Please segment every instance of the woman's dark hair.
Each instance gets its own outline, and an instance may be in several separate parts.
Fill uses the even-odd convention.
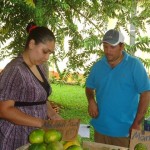
[[[27,25],[26,30],[28,34],[29,34],[26,42],[25,49],[28,48],[29,43],[31,39],[35,40],[35,44],[44,43],[47,41],[55,41],[55,37],[52,31],[50,30],[46,27],[40,26],[35,26],[37,25],[33,22],[31,22]]]

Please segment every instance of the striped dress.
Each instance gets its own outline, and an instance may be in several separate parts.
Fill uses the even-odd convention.
[[[10,100],[14,100],[17,104],[17,102],[28,102],[26,103],[32,102],[36,103],[37,102],[45,101],[50,93],[51,89],[47,80],[48,90],[46,91],[42,83],[37,79],[24,62],[22,56],[19,56],[10,62],[0,74],[0,101]],[[0,119],[0,150],[16,150],[16,148],[28,143],[28,136],[30,132],[34,129],[36,129],[34,127],[22,126],[14,124],[6,120],[2,119]],[[21,106],[15,106],[23,112],[32,116],[39,118],[47,119],[47,111],[46,104],[39,104],[41,105]],[[41,71],[46,81],[46,75],[44,74],[44,70],[42,66],[38,66]]]

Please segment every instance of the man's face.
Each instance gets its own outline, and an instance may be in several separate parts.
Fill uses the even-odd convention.
[[[109,44],[104,42],[103,45],[104,52],[108,62],[112,63],[116,61],[121,55],[122,53],[123,48],[124,50],[124,44],[119,44],[115,46],[113,46]]]

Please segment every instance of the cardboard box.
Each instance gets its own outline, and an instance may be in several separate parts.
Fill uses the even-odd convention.
[[[56,129],[62,133],[62,140],[66,141],[70,141],[75,139],[77,136],[80,124],[80,120],[78,119],[69,119],[67,120],[49,120],[49,121],[46,128],[45,127],[45,131],[47,129]]]
[[[134,150],[136,145],[140,143],[141,145],[145,147],[146,150],[150,150],[150,132],[149,131],[145,131],[137,130],[133,129],[132,132],[130,140],[130,150]]]
[[[88,150],[130,150],[128,148],[122,147],[111,145],[99,143],[86,141],[83,141],[83,148],[86,148]]]

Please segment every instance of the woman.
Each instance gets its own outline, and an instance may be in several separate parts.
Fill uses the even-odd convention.
[[[26,43],[25,48],[22,54],[16,58],[11,61],[3,70],[0,75],[0,119],[1,117],[0,126],[0,150],[15,150],[19,147],[27,143],[28,143],[28,136],[31,131],[36,128],[39,128],[43,126],[47,119],[62,119],[52,108],[50,104],[46,101],[51,92],[51,88],[48,82],[45,71],[43,65],[49,58],[49,55],[53,53],[55,48],[55,37],[52,31],[45,27],[38,27],[33,23],[29,23],[26,29],[29,34]]]

